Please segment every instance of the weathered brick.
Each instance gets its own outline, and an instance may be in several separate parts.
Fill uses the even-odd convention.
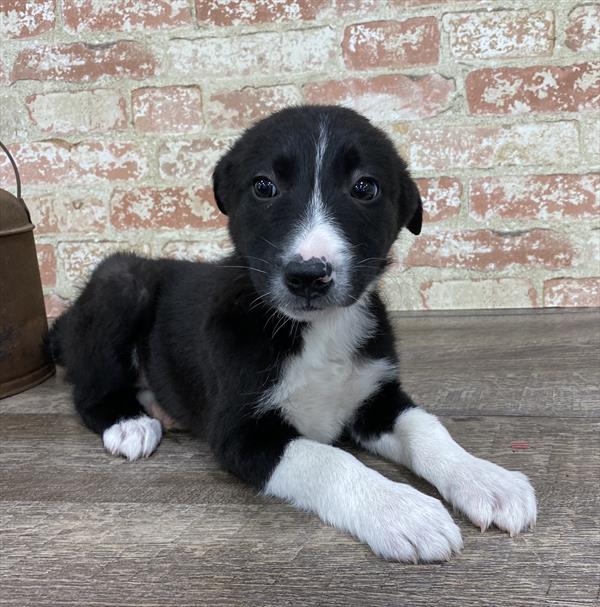
[[[556,174],[550,175],[486,177],[472,180],[469,187],[470,214],[478,220],[487,220],[495,218],[524,219],[552,219],[594,217],[598,215],[598,198],[600,194],[600,175],[596,174],[575,175],[571,174]]]
[[[65,142],[34,142],[27,144],[14,145],[10,146],[10,150],[19,168],[21,179],[24,184],[47,183],[54,183],[61,182],[69,178],[72,174],[70,145]],[[12,167],[4,154],[0,154],[0,182],[13,184],[14,180],[14,173]]]
[[[148,167],[147,160],[134,143],[117,143],[83,142],[75,145],[60,140],[10,146],[18,166],[24,183],[35,184],[82,181],[139,179],[147,173]],[[0,156],[0,179],[4,179],[10,184],[13,180],[13,172],[9,162],[4,156]]]
[[[106,202],[100,197],[88,191],[76,193],[70,190],[61,189],[45,194],[27,196],[26,202],[36,229],[36,234],[91,233],[98,233],[103,231],[106,225],[107,219]]]
[[[91,82],[106,78],[122,78],[141,79],[153,76],[157,67],[157,62],[153,54],[140,43],[131,41],[119,41],[95,45],[80,43],[49,45],[40,45],[23,49],[18,54],[13,67],[11,77],[13,81],[28,80],[78,82]]]
[[[455,93],[455,81],[436,74],[418,77],[410,77],[398,74],[377,76],[369,78],[350,78],[343,80],[331,80],[307,84],[303,88],[306,101],[310,103],[321,103],[340,104],[355,110],[378,122],[421,119],[436,115],[448,107]]]
[[[58,295],[53,293],[48,294],[44,295],[44,301],[46,313],[46,316],[51,320],[56,318],[65,311],[69,304],[69,300]]]
[[[385,68],[385,67],[398,68],[419,65],[429,65],[439,63],[440,35],[437,19],[433,17],[415,17],[400,21],[374,21],[350,25],[345,29],[342,47],[345,63],[351,69]]]
[[[86,182],[101,180],[111,181],[128,180],[136,180],[145,176],[148,171],[148,164],[147,159],[136,144],[125,142],[104,143],[98,142],[83,142],[72,147],[72,154],[73,172],[77,179]]]
[[[281,86],[247,87],[237,90],[221,91],[211,95],[206,110],[207,120],[216,128],[228,128],[237,129],[246,128],[256,121],[261,119],[278,110],[289,106],[301,104],[301,97],[297,87],[293,85],[279,85]]]
[[[433,179],[417,179],[416,182],[422,197],[424,216],[424,222],[430,222],[441,221],[458,215],[460,211],[462,194],[462,183],[457,179],[449,177],[441,177]]]
[[[549,307],[596,307],[600,306],[600,277],[588,277],[584,278],[558,278],[544,281],[544,306]]]
[[[427,281],[421,285],[421,293],[424,309],[472,309],[485,308],[489,309],[506,308],[527,308],[536,306],[536,292],[530,281],[523,279],[504,278],[500,279]]]
[[[195,82],[202,77],[214,78],[218,77],[247,76],[254,73],[285,74],[324,69],[335,58],[337,51],[337,34],[331,26],[294,31],[276,32],[260,32],[235,36],[188,39],[174,39],[169,42],[166,50],[169,66],[169,73],[182,79],[193,78]]]
[[[556,164],[575,163],[579,157],[578,131],[573,122],[551,122],[540,124],[521,124],[510,126],[442,126],[435,128],[414,128],[409,135],[410,162],[412,169],[444,171],[452,167],[467,167],[488,168],[496,166],[543,165],[550,166]]]
[[[470,112],[474,114],[513,114],[539,112],[575,112],[600,110],[600,63],[583,63],[564,67],[546,66],[538,66],[523,68],[508,67],[476,70],[468,74],[465,85]]]
[[[581,125],[581,129],[584,149],[587,156],[593,164],[600,164],[600,122],[597,118],[590,123]]]
[[[0,38],[26,38],[36,36],[54,29],[55,23],[55,0],[0,0]]]
[[[565,43],[568,48],[576,52],[587,52],[600,53],[600,4],[586,4],[575,8],[569,13],[567,26],[565,32],[566,36]]]
[[[137,89],[132,92],[133,118],[135,128],[140,131],[149,132],[188,132],[198,129],[203,125],[202,108],[202,97],[200,88],[192,86],[167,86],[165,87],[148,87]]]
[[[210,188],[194,189],[179,187],[159,188],[144,187],[136,189],[116,190],[113,195],[111,202],[111,224],[120,230],[149,228],[156,229],[162,228],[167,229],[197,229],[222,226],[227,221],[217,208]]]
[[[126,100],[118,91],[107,89],[96,89],[95,90],[43,93],[29,96],[26,100],[27,109],[32,122],[45,132],[56,134],[68,134],[118,130],[126,129],[127,123]]]
[[[63,0],[63,16],[65,28],[69,31],[76,33],[88,31],[125,31],[167,29],[181,27],[192,23],[192,17],[187,0],[112,0],[108,2],[99,2],[95,0]]]
[[[58,270],[61,281],[71,294],[75,294],[77,289],[83,286],[92,271],[104,258],[117,251],[127,251],[145,255],[149,254],[149,247],[145,244],[133,244],[126,241],[100,240],[92,241],[76,241],[62,242],[58,244]]]
[[[450,232],[442,232],[420,236],[411,247],[405,261],[405,266],[449,267],[480,271],[501,270],[514,265],[518,265],[549,268],[560,268],[572,266],[574,255],[572,247],[564,235],[550,230],[534,229],[529,231],[499,233],[489,230],[481,230]]]
[[[50,244],[38,244],[36,246],[38,260],[42,285],[45,287],[53,287],[56,285],[57,265],[54,246]]]
[[[480,11],[447,15],[444,19],[444,26],[449,33],[450,51],[454,57],[462,59],[536,56],[552,54],[554,39],[554,24],[553,13],[549,11],[529,12],[525,10],[499,10],[488,12]]]
[[[233,248],[230,240],[226,233],[222,230],[211,230],[207,229],[203,230],[201,239],[184,241],[180,240],[167,242],[161,249],[161,255],[171,258],[182,260],[209,261],[214,261],[223,257],[232,252]]]
[[[371,15],[379,10],[384,10],[389,9],[393,10],[415,8],[427,6],[448,4],[451,0],[334,0],[335,8],[338,15],[345,16],[350,14]],[[462,2],[475,2],[478,0],[462,0]]]
[[[232,138],[216,137],[218,138],[204,138],[191,141],[169,142],[163,144],[159,150],[159,172],[161,177],[168,179],[193,179],[194,183],[206,186],[211,184],[213,170],[218,160],[225,152],[233,141]]]
[[[196,0],[196,15],[198,22],[202,25],[227,26],[245,24],[268,23],[288,21],[304,21],[316,19],[320,12],[329,5],[329,0],[254,0],[250,3],[246,0]]]

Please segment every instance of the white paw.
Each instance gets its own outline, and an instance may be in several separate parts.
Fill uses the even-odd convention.
[[[461,511],[476,525],[483,531],[493,524],[513,536],[535,525],[537,508],[534,490],[525,475],[519,472],[507,470],[493,463],[469,455],[469,459],[456,468],[445,487],[440,487],[441,494],[457,509]]]
[[[143,457],[147,457],[154,452],[160,442],[162,435],[162,430],[160,422],[145,415],[140,415],[139,417],[127,419],[117,423],[105,430],[102,437],[105,448],[112,454],[125,456],[128,460],[134,460]]]
[[[375,553],[383,558],[414,563],[444,561],[461,550],[463,544],[459,529],[441,502],[414,489],[407,485],[392,482],[385,479],[385,483],[375,483],[370,489],[370,494],[367,499],[368,508],[360,513],[358,524],[352,531],[360,539],[368,544]]]

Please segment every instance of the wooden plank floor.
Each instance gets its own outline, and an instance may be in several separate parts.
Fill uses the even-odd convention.
[[[181,434],[167,435],[156,454],[147,460],[130,463],[104,454],[99,438],[86,431],[72,413],[68,390],[58,378],[0,403],[0,499],[1,503],[0,604],[17,607],[100,606],[362,606],[574,606],[599,604],[599,457],[600,313],[596,311],[534,311],[495,313],[427,313],[399,315],[394,322],[402,342],[404,384],[419,402],[440,415],[459,442],[475,454],[529,475],[539,497],[539,522],[534,532],[512,539],[497,531],[481,532],[458,516],[465,544],[463,553],[448,563],[416,566],[382,561],[355,540],[288,506],[259,496],[217,468],[206,446]],[[433,495],[436,491],[404,470],[360,453],[361,459],[394,480],[407,481]],[[511,450],[512,441],[527,441],[528,450]]]

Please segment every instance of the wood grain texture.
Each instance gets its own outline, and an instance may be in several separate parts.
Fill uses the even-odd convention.
[[[416,566],[385,562],[350,537],[322,524],[317,518],[261,496],[218,469],[206,445],[180,433],[169,433],[155,454],[147,460],[130,463],[104,454],[99,438],[85,430],[72,412],[67,387],[58,379],[0,402],[0,605],[13,607],[104,606],[151,607],[177,606],[374,606],[566,606],[599,605],[600,536],[598,528],[600,465],[598,375],[599,313],[581,311],[569,313],[400,315],[394,320],[402,342],[404,383],[420,402],[430,403],[459,442],[475,454],[529,475],[539,497],[539,522],[534,532],[512,539],[494,529],[483,534],[456,514],[466,544],[462,554],[448,563]],[[394,480],[405,481],[435,496],[435,490],[403,469],[354,450],[361,460]],[[512,450],[514,441],[529,443],[527,450]]]

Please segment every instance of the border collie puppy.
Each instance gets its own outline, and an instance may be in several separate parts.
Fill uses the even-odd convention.
[[[437,418],[416,405],[400,385],[398,359],[388,316],[376,288],[397,235],[403,226],[416,235],[421,231],[422,203],[416,186],[387,136],[353,111],[336,107],[312,106],[282,110],[247,130],[215,167],[214,192],[219,209],[228,216],[234,254],[216,263],[196,263],[163,259],[152,260],[125,253],[113,255],[99,265],[73,306],[54,323],[49,344],[57,363],[64,365],[77,410],[88,428],[101,435],[107,451],[132,460],[152,454],[161,440],[162,428],[175,426],[206,437],[222,466],[264,494],[281,498],[358,538],[383,558],[412,562],[445,560],[462,548],[461,532],[441,502],[405,484],[392,482],[334,444],[344,436],[363,448],[405,466],[434,485],[444,499],[483,530],[493,525],[514,535],[534,525],[537,501],[526,477],[469,454],[453,440]]]

